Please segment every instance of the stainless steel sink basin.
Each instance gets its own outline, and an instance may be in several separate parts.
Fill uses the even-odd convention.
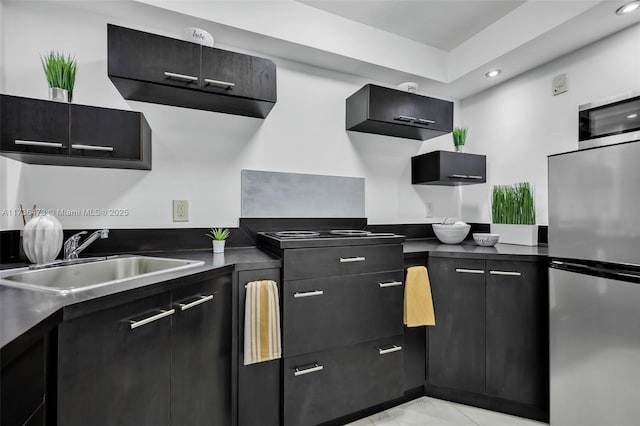
[[[61,294],[65,294],[82,291],[113,284],[141,277],[157,275],[203,265],[204,261],[197,261],[178,259],[138,256],[114,256],[105,259],[86,263],[57,266],[45,269],[33,270],[24,270],[18,273],[3,276],[0,283],[4,285],[35,290],[53,292]]]

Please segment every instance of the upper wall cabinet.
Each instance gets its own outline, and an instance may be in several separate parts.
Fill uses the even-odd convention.
[[[484,183],[486,182],[486,157],[482,155],[445,151],[434,151],[428,153],[413,157],[411,166],[412,184],[438,185],[453,186]]]
[[[26,163],[39,164],[151,170],[151,130],[143,114],[138,112],[64,103],[5,95],[0,95],[0,154]]]
[[[453,106],[452,102],[370,84],[368,84],[355,93],[346,100],[346,130],[385,135],[411,139],[424,140],[452,132],[453,123]]]
[[[219,49],[112,25],[108,25],[108,75],[119,91],[126,99],[261,118],[265,118],[276,103],[276,66],[271,60]]]

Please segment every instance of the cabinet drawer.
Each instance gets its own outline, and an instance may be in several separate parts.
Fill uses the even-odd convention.
[[[69,104],[4,95],[0,99],[0,146],[3,151],[67,156],[69,152]]]
[[[291,280],[375,272],[401,270],[403,262],[402,244],[390,244],[389,245],[332,247],[328,248],[314,248],[285,250],[284,257],[284,280]]]
[[[402,335],[346,347],[284,359],[284,424],[293,426],[318,424],[400,397],[403,393],[403,380],[404,356],[402,348],[403,342]]]
[[[271,60],[219,49],[203,47],[202,52],[202,87],[204,91],[227,95],[276,102],[276,66]]]
[[[283,344],[284,356],[288,357],[338,346],[349,345],[382,337],[402,334],[403,296],[403,271],[293,281],[285,281],[283,288]]]

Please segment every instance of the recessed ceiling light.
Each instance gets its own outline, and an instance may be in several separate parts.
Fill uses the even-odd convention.
[[[500,70],[502,69],[493,69],[495,70],[491,70],[486,73],[485,74],[486,77],[489,78],[498,76],[502,71]]]
[[[628,117],[626,118],[630,119],[637,118],[638,116],[638,114],[636,113],[634,113],[626,116]]]
[[[622,6],[616,10],[616,14],[621,15],[623,15],[631,12],[634,11],[640,7],[640,2],[639,0],[635,0],[635,1],[630,2]]]

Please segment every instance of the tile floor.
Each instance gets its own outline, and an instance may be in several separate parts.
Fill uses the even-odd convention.
[[[544,426],[544,423],[487,410],[428,397],[423,397],[349,424],[348,426],[369,426],[373,425],[396,426]]]

